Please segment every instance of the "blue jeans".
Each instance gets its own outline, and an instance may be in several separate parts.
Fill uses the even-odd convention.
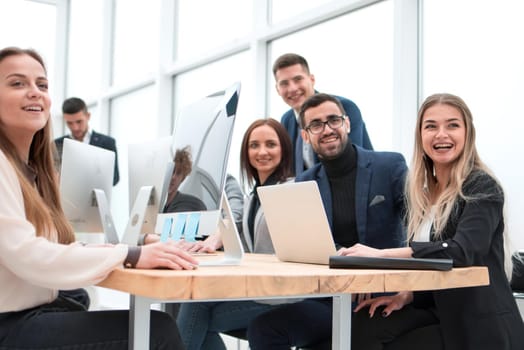
[[[239,329],[246,329],[251,319],[264,312],[269,310],[274,306],[250,301],[229,301],[227,302],[206,302],[184,303],[181,304],[177,320],[177,324],[184,344],[187,350],[225,350],[226,348],[219,334],[219,333]]]

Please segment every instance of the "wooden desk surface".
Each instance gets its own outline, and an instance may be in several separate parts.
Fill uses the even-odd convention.
[[[324,265],[318,265],[280,262],[274,255],[247,254],[240,266],[207,266],[191,271],[119,269],[112,272],[99,286],[117,290],[144,297],[158,299],[193,300],[239,298],[250,298],[284,296],[372,292],[390,292],[406,290],[427,290],[485,285],[489,284],[488,269],[483,267],[456,268],[450,271],[404,270],[331,269]],[[203,259],[218,259],[214,257],[203,257]]]

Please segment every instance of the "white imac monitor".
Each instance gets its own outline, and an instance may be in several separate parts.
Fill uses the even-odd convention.
[[[130,214],[129,221],[123,236],[122,241],[127,244],[136,245],[140,233],[154,233],[157,216],[162,210],[165,202],[167,190],[173,169],[173,156],[171,152],[172,140],[172,135],[148,142],[137,144],[130,144],[128,149],[129,183],[129,202]]]
[[[104,232],[110,242],[116,234],[109,207],[112,190],[115,154],[111,151],[66,138],[64,142],[60,178],[60,188],[62,204],[66,217],[72,225],[77,237],[90,242],[104,241]],[[98,238],[92,234],[99,234]]]
[[[187,218],[184,235],[185,239],[210,235],[217,226],[221,205],[221,196],[224,190],[230,146],[236,114],[240,90],[240,83],[235,83],[226,89],[215,93],[182,108],[178,114],[174,126],[172,151],[173,155],[181,151],[189,153],[191,163],[190,172],[177,188],[180,193],[189,197],[189,203],[197,201],[203,204],[203,208],[186,210],[182,207],[176,210],[178,214],[166,213],[159,215],[156,232],[161,232],[166,218],[171,217],[176,220],[178,216]],[[183,165],[175,160],[174,169],[175,174]],[[189,215],[184,214],[189,211]]]

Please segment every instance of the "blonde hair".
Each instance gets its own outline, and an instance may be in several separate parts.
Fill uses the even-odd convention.
[[[476,136],[471,112],[463,100],[457,96],[445,93],[430,95],[422,104],[419,110],[416,123],[414,152],[406,184],[406,199],[409,210],[407,216],[408,238],[412,239],[415,233],[419,231],[426,214],[430,212],[432,205],[436,206],[433,224],[435,237],[440,238],[443,230],[449,218],[455,202],[460,198],[468,200],[462,191],[463,183],[474,170],[482,170],[495,178],[485,164],[480,160],[476,147]],[[464,149],[452,166],[449,182],[446,187],[433,204],[431,196],[437,185],[437,180],[434,175],[434,167],[433,162],[424,152],[421,139],[422,120],[427,109],[438,104],[451,106],[460,111],[464,121],[466,132]]]
[[[21,187],[26,217],[35,227],[37,236],[41,236],[56,242],[67,244],[75,241],[73,231],[63,212],[58,187],[58,176],[54,164],[53,156],[56,151],[52,136],[51,123],[49,119],[44,128],[36,132],[31,143],[28,162],[37,174],[36,187],[25,175],[27,166],[17,153],[15,147],[5,134],[4,130],[0,126],[0,148],[14,167]],[[14,47],[10,47],[0,50],[0,62],[9,56],[26,55],[32,57],[45,68],[43,60],[37,52],[31,49],[21,49]]]

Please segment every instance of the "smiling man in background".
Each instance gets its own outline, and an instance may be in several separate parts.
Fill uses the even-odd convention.
[[[90,113],[88,111],[86,103],[81,99],[76,97],[72,97],[64,100],[62,107],[63,117],[67,126],[69,129],[71,134],[55,139],[55,143],[58,151],[59,157],[61,159],[63,147],[64,139],[69,138],[95,146],[115,152],[115,163],[113,185],[116,185],[119,181],[119,173],[116,143],[115,139],[109,136],[95,132],[95,131],[89,128]]]
[[[287,53],[277,58],[273,65],[273,72],[276,84],[276,90],[286,104],[292,108],[281,117],[281,122],[288,132],[292,140],[294,149],[294,168],[296,176],[310,168],[319,161],[317,156],[309,144],[303,142],[300,132],[301,126],[299,116],[300,109],[305,100],[317,93],[314,87],[315,81],[314,75],[310,73],[308,64],[305,58],[297,54],[291,53]],[[359,109],[356,104],[352,101],[343,97],[334,96],[339,100],[351,122],[351,129],[349,133],[352,143],[366,149],[373,150],[373,148]]]

